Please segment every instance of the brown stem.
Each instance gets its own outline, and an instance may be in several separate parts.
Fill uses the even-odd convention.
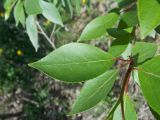
[[[125,120],[124,107],[123,98],[124,92],[127,92],[125,90],[128,85],[128,84],[132,70],[133,68],[132,69],[133,65],[133,61],[131,59],[129,65],[129,66],[124,78],[122,87],[119,98],[113,107],[110,111],[108,116],[107,116],[106,120],[110,117],[111,117],[112,114],[115,110],[119,104],[120,102],[121,104],[122,118],[122,120]]]

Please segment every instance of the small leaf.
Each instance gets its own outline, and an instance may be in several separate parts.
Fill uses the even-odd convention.
[[[63,26],[63,23],[60,15],[57,8],[55,7],[53,3],[46,2],[42,0],[40,0],[40,5],[42,9],[42,13],[44,17],[56,24],[58,24],[62,26]]]
[[[34,15],[42,13],[42,10],[39,4],[39,0],[25,0],[24,6],[25,6],[26,13],[29,15]]]
[[[98,76],[103,73],[107,70],[113,65],[114,61],[112,56],[101,50],[97,48],[86,44],[77,43],[73,43],[65,45],[54,51],[42,59],[41,60],[31,64],[29,65],[41,71],[54,78],[56,78],[63,81],[70,82],[79,82],[91,79]]]
[[[110,29],[107,30],[107,31],[109,34],[110,35],[115,38],[122,38],[130,35],[131,34],[126,31],[122,29],[112,28]]]
[[[160,25],[160,4],[159,0],[138,0],[138,14],[140,25],[141,38],[143,39],[148,35],[159,25]]]
[[[108,71],[97,77],[86,82],[84,86],[81,91],[81,92],[76,101],[71,112],[69,113],[72,114],[76,114],[84,111],[89,109],[93,107],[103,99],[105,98],[105,97],[110,91],[116,79],[118,71],[116,70],[110,70],[112,71]]]
[[[143,94],[145,97],[148,103],[152,108],[153,109],[159,114],[160,114],[160,94],[159,96],[160,92],[160,86],[159,88],[160,82],[160,56],[158,56],[146,62],[139,67],[139,78],[140,84]]]
[[[109,53],[115,57],[119,57],[126,49],[131,40],[131,37],[130,36],[126,36],[122,38],[118,38],[112,42],[111,48],[109,49]]]
[[[149,59],[150,59],[155,56],[157,49],[157,45],[152,43],[140,42],[135,42],[137,43],[133,46],[132,51],[133,61],[134,59],[135,64],[141,64]]]
[[[140,86],[138,73],[138,70],[132,70],[132,79]]]
[[[27,17],[26,22],[26,30],[30,39],[30,42],[31,40],[33,47],[34,45],[35,50],[37,51],[39,46],[38,41],[38,35],[37,26],[36,25],[34,16],[31,16],[31,15]]]
[[[20,0],[16,3],[16,5],[14,9],[14,17],[16,21],[16,25],[20,24],[18,23],[20,22],[24,27],[25,21],[25,15],[23,6],[23,2]]]
[[[127,94],[125,94],[124,99],[124,104],[125,118],[127,120],[138,120],[136,112],[133,104],[131,100]]]
[[[120,103],[114,112],[113,120],[122,120],[122,114],[121,110],[121,106]],[[108,120],[108,119],[107,118],[107,120]]]
[[[109,13],[109,14],[102,16],[98,17],[93,20],[86,26],[81,35],[78,41],[87,41],[92,39],[96,39],[96,38],[100,37],[105,34],[107,29],[112,28],[114,26],[118,19],[118,15],[115,13]]]

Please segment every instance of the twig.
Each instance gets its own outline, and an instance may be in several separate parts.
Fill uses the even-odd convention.
[[[39,27],[39,29],[41,33],[51,45],[53,48],[54,49],[56,49],[55,45],[47,35],[44,31],[40,25],[38,21],[36,22],[38,29]]]

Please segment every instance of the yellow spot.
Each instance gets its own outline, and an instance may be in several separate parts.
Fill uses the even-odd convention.
[[[4,13],[0,11],[0,17],[4,17]]]
[[[20,50],[17,50],[17,54],[18,56],[22,56],[23,54],[24,53]]]
[[[0,55],[2,55],[3,51],[2,47],[1,49],[0,47]]]
[[[85,5],[87,0],[82,0],[82,4]]]
[[[47,20],[44,22],[45,27],[46,26],[47,26],[51,24],[51,21]]]

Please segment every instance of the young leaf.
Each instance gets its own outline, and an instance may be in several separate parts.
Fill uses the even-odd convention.
[[[63,23],[60,15],[57,8],[55,7],[53,3],[49,3],[42,0],[40,0],[40,5],[42,9],[42,13],[44,17],[56,24],[58,24],[62,26],[63,26]]]
[[[37,26],[36,25],[34,16],[31,15],[27,17],[26,22],[26,30],[31,42],[32,42],[32,44],[37,52],[39,46],[38,41],[38,35]]]
[[[54,78],[56,78],[63,81],[70,82],[79,82],[91,79],[103,73],[107,70],[113,65],[114,61],[112,56],[101,50],[97,48],[86,44],[76,43],[73,43],[65,45],[54,51],[42,59],[41,60],[31,64],[29,65],[45,73]]]
[[[160,94],[159,96],[160,92],[160,86],[159,88],[160,82],[160,56],[158,56],[146,62],[139,67],[139,79],[141,88],[144,95],[148,103],[152,108],[153,109],[159,114],[160,114]]]
[[[143,39],[159,25],[160,25],[160,4],[159,0],[138,0],[138,14],[140,25],[141,38]]]
[[[115,13],[108,13],[107,15],[101,16],[96,18],[89,23],[84,29],[78,41],[86,41],[97,38],[105,34],[107,29],[112,28],[114,26],[118,19],[118,15]]]
[[[156,53],[157,49],[157,45],[152,43],[140,42],[136,42],[135,46],[132,48],[132,53],[133,59],[136,64],[141,64],[149,59],[151,59]]]
[[[18,23],[20,22],[24,27],[25,21],[25,15],[23,6],[23,2],[20,0],[16,3],[16,5],[14,9],[14,17],[16,21],[16,25],[20,24]]]
[[[125,118],[127,120],[138,120],[136,112],[133,104],[131,100],[127,94],[125,94],[124,99],[124,104]]]
[[[24,6],[25,6],[26,13],[30,15],[34,15],[42,13],[42,10],[39,4],[39,0],[25,0]]]
[[[122,38],[118,38],[115,40],[113,42],[110,49],[109,48],[109,53],[115,57],[119,57],[126,49],[128,45],[131,40],[131,37],[130,36],[126,36]]]
[[[76,101],[71,112],[69,113],[72,114],[76,114],[84,111],[89,109],[93,107],[97,104],[103,99],[105,98],[105,97],[110,91],[116,79],[118,71],[116,70],[110,70],[112,71],[108,71],[97,77],[86,82],[84,86],[81,91],[81,92]]]

